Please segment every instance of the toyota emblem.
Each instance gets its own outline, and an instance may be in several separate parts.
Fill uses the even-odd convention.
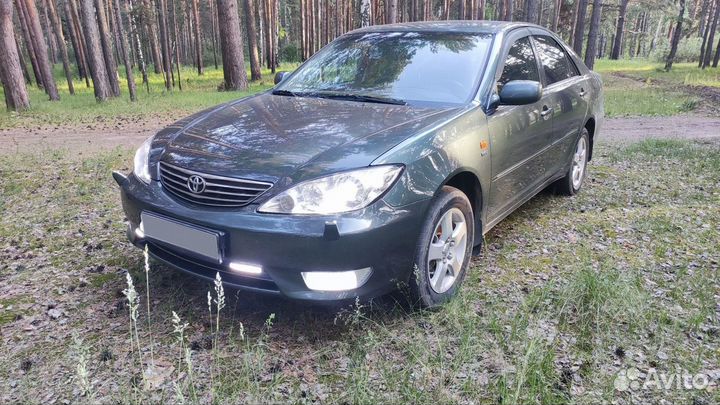
[[[199,194],[205,191],[206,185],[205,179],[197,175],[191,175],[187,181],[187,187],[192,193]]]

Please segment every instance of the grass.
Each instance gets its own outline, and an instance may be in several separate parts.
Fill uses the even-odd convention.
[[[603,59],[597,61],[595,69],[603,75],[606,115],[610,117],[619,116],[666,116],[693,111],[703,102],[703,98],[684,86],[720,86],[720,77],[717,69],[711,69],[701,70],[691,64],[677,64],[670,73],[663,72],[661,65],[650,63],[644,60],[622,60],[614,61]]]
[[[647,60],[639,59],[627,59],[617,60],[599,59],[596,63],[595,70],[601,73],[622,73],[648,80],[651,82],[659,80],[667,81],[676,84],[680,84],[690,86],[699,86],[720,87],[720,67],[714,68],[699,69],[696,63],[678,63],[674,64],[670,72],[664,72],[664,64],[660,63],[654,63]]]
[[[642,85],[636,85],[625,80],[609,77],[604,77],[605,113],[607,117],[638,116],[668,116],[691,111],[695,109],[700,100],[696,97],[682,92],[672,91],[654,86]]]
[[[70,94],[60,65],[55,65],[55,75],[61,98],[61,102],[50,102],[44,92],[35,86],[28,86],[31,102],[31,109],[18,114],[4,111],[0,112],[0,128],[25,127],[55,125],[82,124],[111,120],[118,121],[129,120],[134,121],[165,116],[178,118],[209,107],[265,90],[272,86],[274,75],[267,69],[262,70],[263,80],[250,83],[249,90],[238,92],[218,92],[218,86],[223,80],[222,68],[218,69],[207,67],[201,77],[191,66],[181,68],[182,92],[177,87],[169,92],[165,90],[163,75],[149,72],[149,91],[143,86],[140,72],[135,72],[138,102],[130,102],[123,69],[119,69],[122,96],[100,103],[96,102],[92,87],[88,87],[76,77],[74,82],[75,96]],[[278,70],[292,70],[296,68],[296,64],[283,64]]]
[[[624,146],[598,144],[584,190],[573,199],[542,193],[487,234],[482,256],[475,260],[459,296],[440,310],[410,312],[389,298],[372,303],[318,307],[230,290],[224,291],[226,308],[208,312],[207,293],[220,300],[213,286],[154,264],[146,273],[142,253],[124,241],[124,222],[110,170],[128,170],[132,152],[120,149],[80,160],[66,158],[62,152],[0,156],[0,304],[4,304],[0,363],[0,398],[3,402],[42,401],[161,402],[178,401],[178,387],[185,401],[196,402],[497,403],[566,403],[631,402],[717,403],[718,391],[682,390],[615,390],[615,375],[629,367],[667,372],[683,369],[693,373],[716,369],[720,353],[717,305],[720,227],[720,146],[687,141],[650,140]],[[125,274],[130,271],[140,299],[137,326],[143,362],[130,349]],[[153,389],[143,387],[152,348],[157,373]],[[48,301],[53,301],[64,317],[51,320],[46,314]],[[190,350],[190,374],[181,355],[185,347]],[[146,313],[146,274],[150,289],[150,314]],[[176,327],[187,322],[180,345]],[[4,313],[23,313],[20,317],[4,317]]]

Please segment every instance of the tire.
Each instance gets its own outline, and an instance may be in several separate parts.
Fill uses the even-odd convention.
[[[466,195],[456,188],[444,186],[432,202],[417,243],[415,257],[415,266],[409,281],[409,290],[413,305],[428,308],[436,307],[450,300],[457,292],[465,277],[471,258],[475,230],[472,206]],[[464,226],[464,237],[462,230],[461,226]]]
[[[580,191],[584,179],[587,173],[587,165],[590,148],[589,133],[587,129],[583,128],[580,135],[577,140],[573,152],[570,157],[569,167],[564,177],[558,180],[555,184],[555,192],[562,195],[571,196],[576,194]]]

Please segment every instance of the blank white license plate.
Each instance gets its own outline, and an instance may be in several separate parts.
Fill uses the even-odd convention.
[[[221,256],[219,247],[220,237],[218,233],[202,229],[189,224],[162,217],[146,212],[141,212],[141,218],[146,238],[162,242],[215,261],[221,263]]]

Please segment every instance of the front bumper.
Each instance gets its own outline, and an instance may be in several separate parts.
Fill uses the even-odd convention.
[[[216,209],[191,205],[180,201],[164,191],[159,181],[152,181],[150,185],[143,184],[132,175],[126,178],[118,174],[113,174],[121,189],[122,205],[129,221],[128,238],[138,247],[148,246],[149,253],[158,260],[174,268],[207,279],[213,279],[219,271],[224,283],[235,288],[282,295],[294,299],[328,301],[376,297],[391,291],[407,280],[412,271],[414,251],[429,200],[422,201],[403,207],[391,207],[381,200],[362,210],[339,215],[321,216],[282,215],[256,213],[257,203],[236,209]],[[140,216],[143,210],[222,233],[221,245],[222,259],[220,263],[214,263],[159,242],[139,237],[133,230],[140,224]],[[300,273],[311,271],[331,272],[363,269],[369,267],[373,270],[368,280],[356,289],[344,291],[321,291],[308,289]],[[262,273],[253,275],[231,271],[228,266],[232,260],[262,266]]]

